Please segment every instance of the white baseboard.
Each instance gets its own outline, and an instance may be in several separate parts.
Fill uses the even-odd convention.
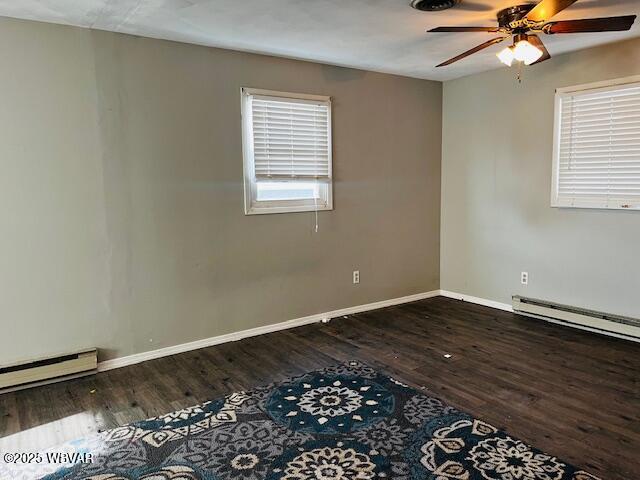
[[[417,294],[345,308],[290,320],[274,324],[254,328],[167,347],[104,361],[98,363],[98,372],[105,371],[139,363],[149,360],[225,343],[240,340],[245,338],[264,334],[314,323],[324,320],[406,303],[438,296],[442,293],[439,289]]]
[[[441,296],[464,301],[485,306],[502,310],[510,312],[513,312],[513,308],[512,305],[498,302],[482,298],[454,292],[449,291],[445,290],[440,290],[439,292]]]

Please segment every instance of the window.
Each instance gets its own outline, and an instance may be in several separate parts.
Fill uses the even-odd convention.
[[[253,214],[296,212],[332,209],[331,101],[329,97],[286,93],[242,88],[242,124],[244,163],[245,214]]]
[[[640,209],[640,76],[619,80],[557,90],[555,102],[555,116],[554,155],[552,189],[552,206],[559,207],[603,208],[614,209]]]

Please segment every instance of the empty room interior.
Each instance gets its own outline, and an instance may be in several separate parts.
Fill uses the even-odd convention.
[[[0,0],[1,109],[0,176],[0,480],[635,480],[640,478],[640,39],[639,0]]]

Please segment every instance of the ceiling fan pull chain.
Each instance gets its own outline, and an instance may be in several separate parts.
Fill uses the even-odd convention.
[[[522,82],[522,68],[523,62],[518,62],[517,77],[518,83],[521,84]]]

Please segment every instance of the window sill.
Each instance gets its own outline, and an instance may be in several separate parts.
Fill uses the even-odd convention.
[[[569,201],[561,202],[563,201],[556,201],[551,204],[551,208],[566,209],[584,209],[607,210],[640,211],[640,204],[636,203],[612,203],[608,204],[580,201],[573,202]]]
[[[285,206],[255,206],[255,205],[245,209],[245,215],[277,214],[284,213],[315,212],[313,211],[328,211],[333,210],[333,205],[317,205],[317,207],[313,205]]]

